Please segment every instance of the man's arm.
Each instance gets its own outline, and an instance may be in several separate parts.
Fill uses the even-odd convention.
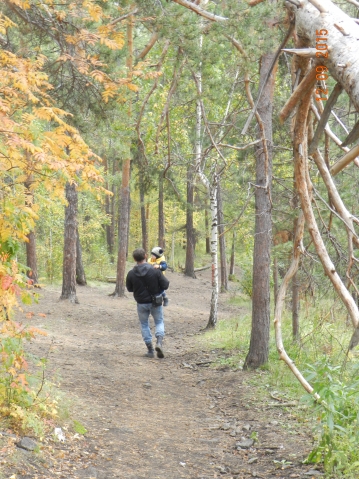
[[[128,291],[129,292],[133,292],[133,285],[131,279],[131,274],[130,274],[131,272],[130,271],[127,275],[126,280],[126,287]]]

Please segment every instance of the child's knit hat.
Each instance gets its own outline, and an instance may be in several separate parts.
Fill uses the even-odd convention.
[[[156,258],[160,258],[163,255],[164,251],[161,247],[155,246],[157,247],[155,247],[151,250],[151,254],[155,256]]]

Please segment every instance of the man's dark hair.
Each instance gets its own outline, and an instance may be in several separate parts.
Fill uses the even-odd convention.
[[[133,251],[133,257],[136,262],[140,262],[144,260],[146,257],[146,253],[144,249],[142,248],[138,248]]]

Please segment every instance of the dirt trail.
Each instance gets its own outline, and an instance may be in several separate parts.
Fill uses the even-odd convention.
[[[41,453],[18,450],[16,464],[8,468],[3,477],[9,478],[12,472],[19,479],[51,479],[56,477],[91,479],[207,479],[216,477],[244,479],[249,478],[310,478],[320,473],[300,463],[310,450],[310,441],[288,413],[277,407],[268,407],[262,402],[253,400],[255,392],[247,382],[253,373],[234,372],[228,369],[208,367],[218,355],[218,351],[207,351],[200,349],[197,333],[207,324],[210,293],[209,272],[203,272],[196,281],[175,273],[168,273],[170,306],[164,309],[166,327],[165,360],[144,358],[145,348],[141,338],[136,312],[136,305],[131,294],[125,299],[112,299],[107,295],[113,291],[113,285],[98,287],[84,287],[78,289],[79,306],[58,300],[61,290],[51,286],[40,291],[41,303],[25,308],[36,313],[28,322],[46,330],[49,334],[32,343],[31,350],[41,356],[46,355],[52,340],[46,376],[59,378],[60,389],[71,402],[71,415],[85,426],[88,432],[82,437],[65,430],[66,440],[63,444],[47,437],[40,445]],[[253,447],[237,449],[237,443],[249,438],[256,435],[259,441]],[[233,308],[223,305],[220,316],[233,315]],[[38,316],[39,312],[47,314],[45,318]]]

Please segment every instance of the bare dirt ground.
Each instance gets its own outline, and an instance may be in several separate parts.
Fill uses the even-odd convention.
[[[62,426],[66,439],[63,443],[49,435],[43,439],[35,438],[40,450],[32,452],[15,447],[16,452],[2,460],[2,478],[30,479],[75,478],[82,479],[138,479],[283,478],[309,478],[319,476],[321,472],[301,463],[310,450],[311,441],[302,425],[298,424],[288,409],[273,406],[273,399],[256,399],[256,391],[249,381],[257,373],[237,371],[221,366],[214,367],[213,363],[222,352],[203,349],[200,339],[208,318],[210,293],[209,272],[202,272],[196,280],[168,272],[170,305],[164,309],[166,326],[165,359],[149,359],[144,357],[145,349],[140,333],[135,303],[130,293],[126,299],[113,299],[108,296],[114,289],[113,285],[78,288],[79,305],[58,301],[61,289],[51,286],[41,289],[39,304],[26,307],[22,320],[45,330],[49,336],[39,338],[31,344],[31,351],[42,357],[48,355],[47,378],[59,383],[59,389],[70,404],[70,415],[88,429],[84,436]],[[220,319],[242,314],[221,298]],[[258,439],[250,448],[243,441],[252,437]],[[35,312],[31,320],[25,320],[26,311]],[[8,441],[16,439],[2,436]]]

